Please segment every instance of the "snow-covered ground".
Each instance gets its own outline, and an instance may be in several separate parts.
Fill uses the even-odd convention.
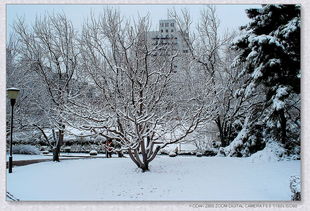
[[[257,200],[261,201],[270,200],[290,200],[289,177],[295,175],[300,175],[300,161],[256,162],[248,158],[209,157],[179,156],[173,158],[166,156],[158,156],[150,165],[151,171],[143,173],[136,167],[129,158],[64,160],[59,163],[55,162],[46,162],[13,168],[13,174],[7,174],[7,191],[20,200],[34,201],[41,200],[109,200],[185,200],[189,201],[200,200],[206,201],[223,200]]]

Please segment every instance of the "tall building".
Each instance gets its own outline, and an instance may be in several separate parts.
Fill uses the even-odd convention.
[[[148,34],[148,38],[152,46],[157,46],[156,51],[151,55],[156,56],[164,56],[168,53],[174,52],[178,52],[179,55],[175,65],[174,64],[175,71],[180,68],[182,57],[187,56],[185,55],[189,53],[188,43],[187,42],[189,41],[189,37],[188,33],[183,33],[183,36],[182,34],[178,29],[176,25],[176,21],[173,19],[168,19],[164,20],[160,20],[159,23],[159,27],[158,31],[150,31]]]

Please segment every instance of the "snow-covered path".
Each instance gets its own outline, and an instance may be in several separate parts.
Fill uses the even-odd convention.
[[[17,154],[13,154],[13,161],[27,160],[31,160],[46,159],[50,158],[50,157],[43,155],[31,155]],[[7,153],[6,157],[6,161],[10,160],[9,159],[9,155]]]
[[[159,156],[150,164],[151,171],[143,173],[135,167],[131,160],[127,158],[97,159],[65,160],[59,163],[47,162],[14,168],[12,174],[7,174],[7,190],[18,199],[35,201],[40,200],[108,200],[185,200],[190,201],[201,200],[205,201],[232,200],[244,201],[255,200],[263,201],[268,200],[290,200],[289,177],[295,175],[300,175],[300,161],[263,162],[253,163],[251,159],[245,158],[203,157],[175,157]]]

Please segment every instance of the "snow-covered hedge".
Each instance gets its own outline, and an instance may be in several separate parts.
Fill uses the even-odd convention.
[[[95,150],[100,153],[100,152],[104,152],[102,145],[91,144],[87,144],[81,145],[77,143],[76,143],[70,146],[70,152],[87,152],[87,153],[91,151],[91,150]],[[63,150],[66,148],[64,147],[61,149]]]
[[[45,150],[46,151],[42,151],[43,156],[44,155],[49,154],[49,151]]]
[[[169,154],[169,157],[173,157],[177,156],[177,153],[175,151],[171,151]]]
[[[196,152],[196,156],[198,157],[202,157],[202,153],[200,152]]]
[[[94,156],[98,154],[99,153],[95,150],[91,150],[89,153],[89,154]]]
[[[15,144],[38,145],[47,145],[47,143],[44,137],[40,131],[36,130],[27,130],[29,131],[15,132],[13,134],[13,139]],[[69,146],[70,146],[77,143],[80,145],[99,144],[106,139],[101,138],[95,137],[97,138],[89,137],[81,137],[73,135],[67,132],[66,131],[64,138],[64,143]],[[44,129],[45,132],[50,141],[53,141],[52,129]],[[76,132],[77,135],[83,135],[86,134],[82,132],[78,133]],[[7,136],[7,140],[9,143],[10,138],[11,137]]]
[[[67,146],[63,148],[63,151],[66,152],[70,152],[71,151],[71,147]]]
[[[12,149],[13,154],[23,154],[36,155],[40,154],[40,153],[39,149],[35,146],[31,145],[14,145]]]
[[[169,153],[169,151],[165,149],[161,149],[159,152],[159,154],[166,155],[170,154]]]
[[[43,145],[45,143],[42,139],[41,141],[41,135],[39,133],[32,131],[27,131],[23,132],[17,132],[13,133],[13,139],[15,144],[33,145],[41,144]],[[7,141],[9,141],[9,136],[7,136]]]

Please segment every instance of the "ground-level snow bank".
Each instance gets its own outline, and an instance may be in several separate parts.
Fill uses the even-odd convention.
[[[273,141],[268,141],[270,142],[267,142],[265,147],[264,149],[257,152],[252,155],[251,156],[250,158],[252,162],[264,162],[279,161],[283,159],[285,159],[285,151],[286,151],[282,145],[277,142]]]
[[[295,175],[300,175],[300,161],[287,161],[260,163],[254,163],[248,158],[214,157],[204,157],[178,156],[173,158],[166,156],[158,156],[150,165],[151,172],[142,173],[135,166],[129,158],[64,160],[59,163],[55,162],[47,162],[14,168],[12,174],[7,174],[7,191],[20,200],[50,200],[168,200],[202,200],[206,201],[219,200],[261,200],[290,200],[290,176]]]

